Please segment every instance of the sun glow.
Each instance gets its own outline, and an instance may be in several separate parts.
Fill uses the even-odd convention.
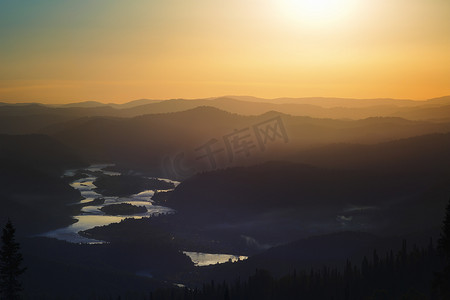
[[[286,17],[291,20],[295,20],[303,24],[318,26],[329,25],[344,21],[349,18],[356,8],[356,0],[283,0],[279,2]]]
[[[318,96],[367,98],[386,97],[424,99],[450,94],[450,0],[208,0],[132,1],[108,0],[86,1],[54,1],[0,1],[0,102],[40,102],[53,103],[86,101],[122,102],[142,98],[160,99],[175,98],[206,98],[219,95],[241,94],[272,98],[283,96]]]

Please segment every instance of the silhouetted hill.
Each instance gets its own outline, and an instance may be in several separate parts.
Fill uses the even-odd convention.
[[[450,96],[442,96],[444,97],[439,97],[430,99],[426,101],[428,103],[426,104],[435,105],[449,105],[450,103]]]
[[[0,223],[5,224],[8,217],[12,220],[18,229],[21,235],[30,234],[38,234],[53,229],[74,223],[70,216],[78,212],[67,204],[77,202],[81,199],[80,193],[72,188],[62,179],[58,176],[36,169],[25,164],[4,160],[0,160],[1,167],[0,172]]]
[[[407,119],[416,120],[426,120],[445,121],[449,121],[450,111],[450,105],[442,105],[438,106],[433,104],[415,107],[406,108],[397,112],[391,114],[391,115]]]
[[[76,156],[72,150],[57,140],[46,135],[36,134],[29,135],[0,135],[0,160],[27,166],[31,168],[35,168],[56,173],[61,174],[64,169],[72,168],[78,166],[83,165],[83,162]]]
[[[180,99],[168,100],[135,107],[123,111],[124,114],[128,116],[133,116],[141,114],[178,112],[179,111],[189,110],[197,107],[206,106],[214,107],[223,110],[234,113],[238,113],[242,115],[251,115],[260,114],[276,108],[278,106],[267,103],[254,103],[228,98],[218,98],[214,99],[200,99],[188,100]]]
[[[286,115],[272,111],[256,116],[244,116],[230,113],[211,107],[198,107],[190,110],[173,113],[147,115],[131,118],[94,117],[80,119],[47,128],[47,132],[61,141],[89,161],[97,161],[114,162],[145,170],[161,171],[164,158],[184,152],[187,166],[191,165],[198,170],[208,170],[207,160],[198,160],[201,150],[196,150],[209,141],[216,140],[214,147],[225,149],[224,139],[229,138],[237,130],[245,130],[251,136],[247,137],[254,146],[258,146],[253,126],[280,116],[290,142],[286,143],[278,137],[272,142],[268,140],[267,148],[264,152],[257,148],[252,148],[249,156],[238,154],[232,164],[228,163],[227,153],[223,150],[218,158],[222,160],[221,168],[243,163],[248,164],[283,157],[288,157],[300,149],[333,143],[359,143],[370,144],[437,132],[450,132],[450,123],[437,123],[405,120],[398,118],[371,118],[357,121],[347,120],[319,119]]]
[[[130,244],[122,243],[117,243],[105,245],[85,245],[73,244],[48,238],[23,238],[21,242],[26,265],[28,269],[22,277],[24,288],[25,296],[34,299],[107,299],[121,295],[125,299],[137,299],[148,296],[149,292],[159,287],[168,287],[172,284],[154,277],[162,278],[165,272],[170,273],[188,268],[191,264],[188,258],[172,249],[155,243]]]
[[[337,107],[345,107],[352,108],[376,106],[382,105],[383,106],[389,105],[396,106],[413,106],[426,102],[424,101],[418,101],[407,99],[378,98],[372,99],[338,98],[340,97],[300,97],[302,98],[285,97],[269,99],[245,96],[226,96],[228,97],[245,101],[273,103],[280,104],[305,104],[318,106],[326,108]]]
[[[432,243],[420,246],[408,244],[408,241],[404,240],[391,249],[382,250],[383,246],[375,245],[373,249],[362,258],[350,257],[341,259],[340,267],[336,267],[336,263],[318,265],[313,268],[307,268],[311,263],[297,265],[298,260],[305,253],[304,249],[298,248],[298,252],[291,265],[286,264],[281,256],[272,261],[261,261],[260,264],[267,267],[262,269],[251,264],[253,257],[245,261],[201,268],[196,274],[185,274],[185,281],[197,289],[184,290],[175,288],[160,290],[155,293],[157,298],[165,299],[170,297],[196,299],[312,299],[437,299],[436,276],[443,268],[443,260],[439,258],[438,253]],[[310,238],[312,241],[305,240],[303,246],[309,250],[318,250],[317,256],[312,255],[314,261],[322,253],[326,256],[333,255],[334,249],[338,253],[346,247],[345,243],[353,244],[356,248],[360,248],[369,238],[362,233],[349,233]],[[277,255],[284,255],[284,251],[278,251]],[[325,249],[328,242],[330,247]],[[343,244],[338,242],[342,239]]]
[[[164,100],[141,99],[137,99],[139,100],[135,100],[127,102],[122,104],[110,103],[108,104],[116,108],[129,108],[146,104],[159,102]]]
[[[1,107],[0,114],[2,116],[21,116],[28,115],[43,114],[48,113],[54,110],[54,109],[41,104],[32,103],[30,104],[21,104],[23,105],[15,104],[10,104],[4,105]]]
[[[374,145],[348,144],[334,144],[302,151],[298,152],[292,159],[300,162],[312,164],[317,166],[350,169],[362,169],[381,170],[395,172],[403,172],[428,174],[429,173],[447,173],[450,168],[450,133],[445,133],[441,134],[432,134],[391,141]]]
[[[7,218],[11,218],[20,230],[24,233],[41,233],[45,230],[71,223],[72,208],[66,205],[80,200],[79,192],[70,187],[61,177],[63,169],[82,166],[83,162],[66,147],[51,137],[43,135],[26,135],[20,136],[0,135],[0,222],[5,223]]]
[[[232,280],[237,277],[237,274],[243,278],[251,275],[255,269],[261,269],[268,270],[277,277],[291,272],[303,270],[308,272],[313,268],[321,268],[325,266],[343,269],[347,260],[358,262],[362,261],[364,256],[371,257],[375,249],[380,256],[384,256],[386,252],[392,249],[398,249],[402,239],[393,237],[386,238],[363,232],[342,231],[323,235],[318,235],[300,239],[292,242],[271,248],[258,254],[253,255],[246,260],[238,263],[205,267],[200,271],[201,277],[205,279],[212,278],[219,281],[228,280]]]
[[[88,108],[105,106],[109,105],[96,101],[83,101],[85,102],[69,103],[70,104],[54,105],[57,107],[63,107],[67,108],[72,107],[83,107]]]
[[[191,208],[196,210],[200,207],[211,214],[215,213],[219,215],[225,210],[237,210],[232,214],[236,216],[248,213],[252,214],[281,209],[301,207],[306,209],[318,206],[333,208],[341,206],[351,196],[359,200],[359,205],[368,205],[371,197],[362,197],[372,185],[377,185],[377,175],[359,171],[346,171],[322,169],[310,166],[287,162],[270,162],[254,166],[233,168],[198,174],[182,182],[173,193],[169,203],[175,207],[185,210]],[[322,191],[321,186],[328,187]]]
[[[230,112],[245,115],[258,115],[272,110],[288,114],[300,116],[309,116],[317,118],[327,118],[340,119],[344,118],[359,119],[370,117],[386,116],[401,117],[414,120],[425,120],[429,119],[444,120],[448,120],[450,110],[447,106],[450,104],[450,100],[444,97],[437,100],[419,101],[388,99],[352,99],[330,98],[314,98],[286,99],[282,98],[273,100],[255,98],[250,101],[246,98],[229,96],[231,97],[223,97],[207,99],[195,99],[191,100],[179,99],[160,101],[137,106],[127,109],[122,109],[119,116],[130,117],[138,115],[160,113],[176,112],[191,109],[200,106],[212,106]],[[442,106],[441,111],[435,108]]]
[[[58,124],[67,120],[67,117],[55,114],[47,113],[40,114],[31,115],[23,116],[10,116],[8,115],[0,117],[0,134],[24,134],[39,133],[41,129],[51,125]]]
[[[93,116],[113,116],[117,114],[116,110],[108,106],[90,107],[56,107],[46,106],[39,104],[27,104],[23,105],[8,105],[0,106],[0,134],[21,134],[40,133],[42,129],[52,125],[84,117]]]
[[[95,107],[102,107],[109,106],[114,108],[121,109],[130,108],[147,104],[159,102],[163,100],[140,99],[139,99],[135,100],[124,103],[106,103],[95,101],[86,101],[73,103],[48,105],[46,106],[55,107],[60,107],[64,108],[75,107],[84,107],[88,108]]]
[[[382,232],[388,229],[392,232],[409,232],[439,226],[450,189],[450,141],[449,134],[438,134],[373,145],[346,145],[341,148],[332,146],[303,152],[296,157],[297,161],[321,167],[315,167],[287,162],[269,163],[248,167],[234,168],[198,174],[182,182],[171,195],[169,203],[190,221],[211,228],[235,228],[241,234],[253,237],[261,243],[270,243],[270,239],[284,238],[295,235],[307,235],[313,232],[326,232],[338,228],[376,232]]]
[[[243,115],[258,115],[270,111],[276,111],[287,114],[299,116],[308,116],[316,118],[349,119],[359,119],[383,116],[400,117],[415,120],[431,120],[441,122],[449,121],[450,109],[450,102],[449,97],[444,97],[422,101],[387,99],[352,99],[330,98],[297,98],[262,99],[251,97],[243,97],[229,96],[204,99],[192,99],[152,100],[144,99],[132,101],[124,104],[104,104],[99,102],[91,101],[67,104],[60,106],[33,103],[29,104],[0,104],[0,133],[20,134],[29,133],[36,133],[48,126],[80,118],[97,116],[112,117],[134,117],[138,115],[178,112],[201,106],[209,106],[218,108],[226,111]]]
[[[160,114],[142,116],[129,119],[89,118],[80,123],[74,122],[53,135],[89,160],[94,161],[113,161],[119,163],[125,163],[142,168],[160,168],[163,157],[181,151],[191,151],[212,138],[219,138],[229,130],[250,125],[252,120],[244,117],[228,113],[212,108],[200,107],[192,110],[178,113]]]

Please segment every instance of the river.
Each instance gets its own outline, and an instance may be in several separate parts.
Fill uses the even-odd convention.
[[[87,203],[97,198],[105,198],[105,203],[98,205],[84,206],[79,215],[72,217],[77,221],[71,225],[44,233],[38,236],[54,238],[72,243],[89,244],[100,244],[105,243],[104,241],[86,238],[80,235],[79,232],[93,228],[97,226],[103,226],[119,222],[127,218],[132,218],[137,219],[147,217],[152,217],[164,214],[171,214],[176,212],[172,208],[156,205],[151,199],[155,192],[152,190],[146,190],[136,194],[126,197],[108,197],[98,193],[95,191],[96,187],[93,182],[97,179],[97,176],[93,176],[91,172],[100,172],[105,175],[114,176],[118,176],[122,173],[105,170],[103,169],[115,165],[111,164],[96,164],[84,169],[76,170],[67,170],[63,176],[73,176],[79,171],[90,171],[85,173],[87,177],[75,180],[69,184],[74,188],[78,190],[84,199],[71,205]],[[182,252],[189,257],[196,266],[204,266],[231,261],[246,260],[246,256],[192,252]],[[107,205],[114,204],[127,203],[139,206],[144,206],[148,209],[146,213],[120,216],[115,216],[107,215],[99,209]],[[173,183],[175,188],[180,182],[164,178],[155,178],[157,179]]]
[[[93,228],[97,226],[104,226],[113,223],[118,223],[127,218],[139,218],[156,216],[162,214],[169,214],[176,211],[167,207],[155,205],[151,199],[154,194],[154,190],[148,190],[126,197],[106,197],[93,190],[97,187],[92,183],[98,178],[87,172],[87,177],[76,180],[70,183],[71,186],[79,191],[84,199],[74,204],[80,204],[89,202],[100,197],[105,199],[104,204],[83,207],[80,215],[74,216],[76,222],[69,226],[44,233],[41,236],[67,241],[73,243],[78,243],[93,244],[104,243],[103,241],[86,238],[78,234],[78,232]],[[116,204],[127,203],[139,206],[144,206],[148,209],[146,213],[130,215],[116,216],[107,215],[100,210],[104,205]],[[96,164],[80,171],[86,170],[92,172],[100,172],[103,174],[111,176],[118,176],[122,173],[103,170],[112,164]],[[63,176],[73,176],[78,170],[67,170]],[[176,186],[179,182],[163,178],[157,178],[157,179],[171,182]]]

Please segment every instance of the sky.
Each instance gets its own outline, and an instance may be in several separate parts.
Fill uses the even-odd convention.
[[[27,102],[60,103],[87,101],[115,102],[120,103],[138,99],[202,98],[226,95],[250,95],[264,98],[321,96],[326,97],[374,98],[383,97],[423,100],[450,94],[450,0],[154,0],[14,0],[0,0],[0,102]]]

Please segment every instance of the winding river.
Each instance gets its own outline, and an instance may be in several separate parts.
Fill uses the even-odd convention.
[[[154,190],[148,190],[126,197],[110,197],[104,196],[93,190],[97,187],[92,183],[98,178],[90,172],[100,172],[103,174],[111,176],[118,176],[122,173],[103,170],[112,164],[93,165],[85,169],[80,169],[81,173],[83,170],[90,171],[85,173],[88,177],[82,178],[74,181],[69,184],[79,191],[84,199],[79,202],[73,204],[81,204],[89,202],[100,197],[105,199],[104,204],[89,206],[84,206],[81,211],[82,214],[72,217],[77,221],[69,226],[44,233],[41,236],[67,241],[73,243],[79,243],[92,244],[105,243],[102,241],[83,237],[77,233],[98,226],[102,226],[120,222],[126,218],[138,218],[149,217],[157,215],[175,213],[173,209],[167,207],[155,205],[151,199],[154,194]],[[139,206],[146,206],[147,212],[140,214],[117,216],[107,215],[100,210],[105,205],[127,203]],[[63,176],[73,176],[79,170],[67,170]],[[176,186],[179,182],[163,178],[157,178],[157,179],[171,182]]]
[[[136,194],[126,197],[108,197],[98,193],[95,191],[96,187],[93,183],[98,177],[91,174],[94,172],[99,172],[105,175],[114,176],[118,176],[122,173],[103,170],[106,168],[115,165],[111,164],[96,164],[84,169],[76,170],[67,170],[63,176],[73,176],[79,171],[84,172],[87,177],[75,180],[69,184],[79,191],[84,199],[78,202],[71,204],[73,205],[87,203],[97,198],[105,198],[104,203],[99,205],[85,206],[81,209],[81,213],[73,218],[77,221],[69,226],[44,233],[39,236],[54,238],[72,243],[87,244],[100,244],[105,243],[104,241],[86,238],[80,235],[79,232],[93,228],[97,226],[103,226],[119,222],[127,218],[133,218],[137,219],[165,214],[175,213],[175,210],[167,207],[155,205],[151,199],[155,192],[152,190],[146,190]],[[194,252],[182,252],[191,259],[196,266],[203,266],[231,261],[245,260],[248,257],[244,256],[221,254],[217,254]],[[106,205],[115,204],[127,203],[139,206],[146,206],[147,212],[140,214],[117,216],[107,215],[99,209]],[[163,178],[155,178],[157,179],[173,183],[175,188],[180,182]]]

